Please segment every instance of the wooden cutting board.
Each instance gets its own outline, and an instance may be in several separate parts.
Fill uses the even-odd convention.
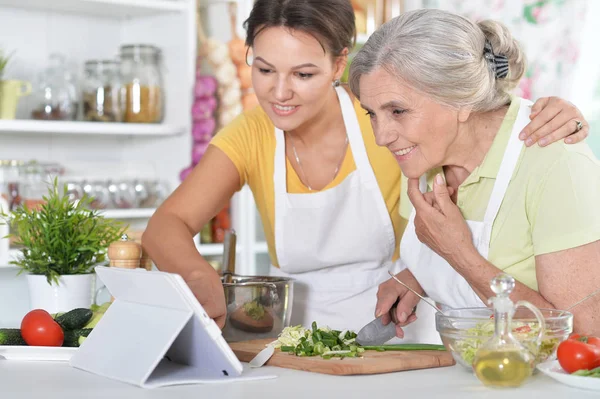
[[[265,365],[335,375],[355,375],[387,373],[401,371],[451,366],[456,364],[450,352],[444,351],[395,351],[379,352],[370,350],[363,352],[361,358],[334,358],[326,360],[318,356],[312,357],[298,357],[276,349],[274,354]],[[229,344],[240,361],[248,362],[256,356],[272,339],[237,342]]]

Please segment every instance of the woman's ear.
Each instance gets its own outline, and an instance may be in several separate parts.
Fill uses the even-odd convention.
[[[458,121],[461,123],[465,123],[468,119],[469,118],[472,111],[473,110],[469,107],[463,107],[459,109],[458,114]]]
[[[334,66],[334,79],[338,80],[339,78],[340,80],[343,75],[348,62],[348,56],[349,52],[348,48],[344,48],[340,54],[340,55],[335,57]]]

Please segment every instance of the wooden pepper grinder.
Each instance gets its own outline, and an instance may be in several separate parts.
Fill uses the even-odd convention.
[[[120,240],[111,243],[108,249],[108,256],[110,260],[110,267],[117,267],[129,269],[134,269],[140,267],[140,261],[142,254],[142,250],[141,245],[128,238],[127,234],[123,234]]]

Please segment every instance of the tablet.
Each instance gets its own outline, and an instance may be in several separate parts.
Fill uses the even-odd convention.
[[[95,271],[115,299],[97,325],[70,360],[71,366],[101,375],[140,386],[149,387],[187,383],[224,382],[240,377],[244,368],[224,339],[218,326],[206,313],[180,275],[142,269],[123,269],[98,266]]]

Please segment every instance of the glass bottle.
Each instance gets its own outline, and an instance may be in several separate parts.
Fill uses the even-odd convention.
[[[120,48],[121,74],[125,92],[124,115],[124,121],[134,123],[161,123],[164,115],[164,96],[163,79],[161,71],[161,51],[157,47],[149,45],[125,45]]]
[[[111,122],[121,122],[123,119],[123,110],[121,96],[120,66],[118,62],[113,60],[90,60],[85,63],[84,72],[84,76],[82,84],[83,110],[83,120],[88,121]]]
[[[507,274],[501,273],[492,279],[490,286],[492,290],[498,296],[490,298],[489,302],[493,304],[494,311],[495,331],[492,337],[480,347],[475,356],[473,366],[476,376],[484,385],[492,387],[517,387],[523,384],[532,373],[535,366],[535,356],[512,335],[511,323],[516,308],[521,306],[526,307],[532,311],[538,320],[540,328],[537,339],[537,349],[540,347],[545,329],[545,321],[539,309],[529,302],[525,301],[519,301],[514,305],[509,296],[515,286],[515,279]]]

